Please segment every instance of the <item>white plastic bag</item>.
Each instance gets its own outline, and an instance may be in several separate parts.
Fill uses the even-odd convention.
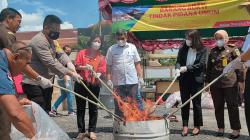
[[[177,102],[180,103],[181,103],[181,101],[180,92],[176,92],[172,94],[166,99],[165,105],[167,109],[169,109],[173,107]]]
[[[211,96],[212,95],[208,93],[210,92],[205,92],[202,94],[201,103],[201,107],[204,109],[213,109],[214,107],[213,101]]]
[[[41,107],[37,104],[33,102],[32,101],[32,105],[33,119],[33,126],[35,127],[36,131],[36,140],[70,140],[69,136],[53,121]],[[11,130],[11,135],[10,135],[12,140],[30,140],[27,138],[12,125]],[[27,113],[27,110],[26,111]]]

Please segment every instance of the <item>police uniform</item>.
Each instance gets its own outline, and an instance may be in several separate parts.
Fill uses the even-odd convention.
[[[4,24],[0,24],[0,50],[4,49],[2,48],[7,48],[11,50],[12,43],[13,44],[16,40],[16,38],[13,32],[10,31]]]
[[[241,67],[233,72],[225,76],[220,79],[210,87],[210,89],[215,109],[215,114],[217,122],[218,128],[225,128],[224,121],[224,109],[225,103],[226,101],[229,115],[230,124],[233,130],[237,130],[241,129],[240,121],[239,117],[238,100],[238,83],[240,79],[244,79],[242,77],[243,71],[242,73]],[[216,47],[211,50],[208,60],[207,69],[207,74],[206,81],[210,83],[213,80],[219,76],[223,73],[223,69],[227,66],[227,64],[236,58],[240,55],[240,52],[237,47],[230,45],[221,48],[217,47]]]
[[[12,45],[16,40],[14,33],[7,29],[5,25],[1,24],[0,25],[0,81],[2,82],[0,85],[0,95],[7,94],[15,94],[14,84],[13,83],[11,78],[10,73],[8,69],[8,64],[6,56],[4,53],[3,48],[7,48],[11,50],[12,50],[11,47]],[[10,140],[10,136],[9,135],[11,130],[10,123],[8,116],[4,109],[3,109],[1,105],[0,106],[0,139],[3,140]]]

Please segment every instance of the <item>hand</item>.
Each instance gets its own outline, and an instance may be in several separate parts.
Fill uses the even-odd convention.
[[[91,70],[92,71],[93,70],[93,66],[92,66],[88,64],[86,64],[85,67],[87,70]]]
[[[180,69],[175,69],[175,76],[178,77],[180,76]]]
[[[108,79],[107,84],[109,87],[109,88],[113,89],[113,84],[111,80],[109,80]]]
[[[187,67],[186,66],[182,66],[181,68],[180,66],[180,73],[185,73],[187,71]]]
[[[236,69],[240,69],[244,67],[244,63],[242,61],[241,63],[241,58],[239,57],[235,59],[228,64],[223,70],[223,74],[226,74],[232,72]]]
[[[79,83],[80,83],[83,78],[77,73],[75,72],[73,72],[71,76],[73,80]]]
[[[72,62],[68,62],[67,64],[67,68],[70,69],[70,70],[75,72],[76,71],[75,67]]]
[[[69,89],[70,85],[69,81],[65,81],[64,84],[65,84],[65,88]]]
[[[139,85],[142,86],[144,85],[144,79],[143,78],[139,78]]]
[[[37,81],[40,86],[44,89],[51,87],[52,87],[53,84],[52,84],[51,80],[45,78],[41,76],[38,76],[37,78],[38,80]]]
[[[94,77],[95,75],[95,78],[100,78],[101,74],[102,73],[95,73]]]
[[[23,99],[19,100],[20,105],[30,105],[31,103],[31,101],[26,98],[21,98]]]

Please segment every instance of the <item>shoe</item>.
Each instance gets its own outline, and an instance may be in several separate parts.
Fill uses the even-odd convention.
[[[240,137],[240,131],[238,130],[233,130],[233,131],[230,136],[229,139],[236,139]]]
[[[96,140],[97,138],[95,133],[93,132],[89,132],[89,136],[90,140]]]
[[[87,134],[85,133],[79,133],[77,137],[76,136],[75,140],[83,140],[86,136],[87,138]]]
[[[76,113],[74,112],[68,112],[68,116],[73,117],[77,116],[76,115]]]
[[[223,137],[224,135],[224,129],[219,129],[216,135],[218,137]]]
[[[236,139],[240,137],[240,134],[236,135],[231,134],[229,138],[230,139]]]
[[[186,137],[188,134],[188,128],[187,127],[183,127],[182,134],[181,132],[182,137]],[[186,129],[186,133],[185,131]]]
[[[200,128],[196,127],[193,129],[192,136],[194,136],[199,135],[200,131]],[[194,132],[195,130],[196,132]],[[198,131],[196,131],[196,130],[197,130]]]
[[[56,117],[57,115],[57,111],[53,109],[49,112],[49,116],[52,117]]]

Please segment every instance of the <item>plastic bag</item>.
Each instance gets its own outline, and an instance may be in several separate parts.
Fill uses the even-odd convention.
[[[210,92],[205,92],[202,94],[201,103],[201,107],[204,109],[213,109],[214,107],[213,101],[211,96],[212,95],[208,93]]]
[[[70,140],[69,136],[53,121],[41,107],[37,104],[33,102],[32,101],[32,106],[29,110],[28,113],[29,115],[33,115],[31,117],[33,121],[33,126],[35,127],[36,133],[35,139],[38,140]],[[10,135],[12,140],[30,140],[27,138],[19,131],[12,125],[11,129],[11,133]],[[30,113],[30,110],[32,110],[32,113]],[[27,108],[26,111],[27,113]]]
[[[167,109],[169,109],[173,107],[177,102],[180,103],[181,103],[181,101],[180,92],[176,92],[172,94],[166,99],[165,105]]]

